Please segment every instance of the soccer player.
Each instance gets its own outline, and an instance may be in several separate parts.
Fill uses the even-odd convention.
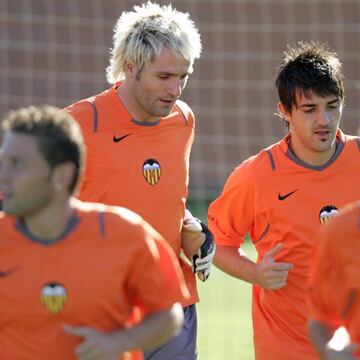
[[[209,226],[215,236],[217,245],[216,266],[233,276],[253,284],[253,305],[252,309],[256,360],[312,360],[317,358],[307,334],[306,281],[319,227],[337,213],[338,209],[360,197],[360,143],[358,138],[345,135],[339,128],[344,102],[344,91],[341,64],[336,54],[327,48],[326,44],[309,42],[288,49],[278,70],[276,84],[279,97],[278,111],[288,130],[283,139],[246,160],[236,168],[227,181],[221,195],[209,206]],[[239,247],[243,244],[245,235],[249,233],[258,253],[257,262],[250,261]]]
[[[179,98],[192,72],[195,59],[199,58],[201,51],[200,34],[187,13],[179,12],[170,5],[162,6],[148,2],[120,15],[114,30],[114,42],[107,74],[108,81],[112,86],[102,93],[76,103],[66,109],[81,125],[88,151],[87,165],[79,196],[83,200],[123,206],[139,214],[147,221],[167,240],[179,259],[191,297],[182,302],[185,313],[185,324],[182,333],[166,345],[146,353],[145,358],[153,360],[196,359],[196,337],[197,329],[195,304],[198,300],[194,271],[204,281],[209,275],[211,260],[214,253],[212,236],[205,226],[196,222],[189,212],[185,217],[185,204],[188,192],[189,158],[194,136],[195,119],[192,110]],[[193,236],[200,238],[201,249],[194,249],[193,270],[181,257],[182,235],[187,239]]]
[[[177,260],[169,246],[157,232],[140,217],[127,209],[80,202],[72,197],[82,169],[84,147],[79,126],[68,114],[56,108],[46,106],[23,108],[13,112],[3,121],[5,134],[0,153],[0,185],[3,192],[3,211],[0,215],[0,358],[8,360],[26,359],[47,360],[95,360],[142,359],[141,353],[131,355],[130,350],[151,348],[169,339],[182,329],[183,311],[179,301],[187,296],[187,289]],[[130,323],[129,319],[136,320],[135,311],[140,304],[147,309],[147,317],[139,323]]]
[[[360,284],[360,201],[348,206],[344,209],[321,230],[314,258],[311,266],[309,279],[310,285],[310,309],[309,332],[313,343],[318,352],[321,359],[326,360],[351,360],[360,359],[360,350],[355,354],[359,349],[360,339],[360,301],[359,296]],[[344,326],[350,336],[351,343],[338,350],[330,348],[329,341],[334,333],[340,326]]]

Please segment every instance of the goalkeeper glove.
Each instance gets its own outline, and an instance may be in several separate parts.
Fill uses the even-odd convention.
[[[183,224],[182,235],[182,243],[185,253],[191,261],[193,272],[197,274],[198,278],[203,281],[207,280],[210,274],[212,260],[215,254],[216,248],[213,236],[211,232],[206,225],[202,223],[199,219],[193,217],[190,211],[186,210],[186,212]]]

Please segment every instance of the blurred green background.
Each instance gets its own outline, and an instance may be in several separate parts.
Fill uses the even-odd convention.
[[[205,283],[198,281],[198,286],[200,301],[197,305],[198,323],[198,360],[254,360],[253,339],[253,334],[251,316],[251,285],[245,282],[229,276],[213,266],[210,277]],[[196,201],[189,197],[187,202],[187,206],[193,215],[197,217],[207,224],[207,210],[211,201]],[[247,240],[243,247],[243,249],[249,257],[255,261],[257,254],[255,249],[250,240]]]
[[[253,335],[251,317],[251,285],[228,275],[213,267],[210,277],[206,283],[198,282],[200,301],[197,305],[198,323],[198,344],[199,360],[254,360],[254,355],[252,337]],[[255,260],[256,256],[256,251],[249,240],[243,248],[249,257]]]

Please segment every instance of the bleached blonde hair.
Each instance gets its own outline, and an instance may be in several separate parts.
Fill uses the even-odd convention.
[[[138,69],[139,74],[144,66],[155,60],[162,50],[165,47],[188,60],[192,66],[194,60],[200,57],[202,48],[200,35],[194,23],[190,18],[188,13],[179,12],[170,5],[166,5],[162,6],[149,1],[139,6],[134,6],[132,11],[122,13],[114,27],[113,46],[111,50],[110,63],[106,70],[107,81],[112,84],[125,78],[124,65],[126,59],[134,62]]]

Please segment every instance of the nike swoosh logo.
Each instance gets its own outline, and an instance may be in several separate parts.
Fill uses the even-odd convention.
[[[279,192],[278,197],[278,198],[281,202],[282,201],[284,200],[297,191],[299,190],[297,189],[294,190],[284,195],[281,195]]]
[[[125,135],[120,137],[116,137],[114,134],[113,139],[113,141],[116,143],[122,140],[131,135],[133,134],[127,134]]]
[[[4,278],[7,277],[13,273],[18,269],[18,267],[14,267],[4,271],[0,271],[0,278]]]

